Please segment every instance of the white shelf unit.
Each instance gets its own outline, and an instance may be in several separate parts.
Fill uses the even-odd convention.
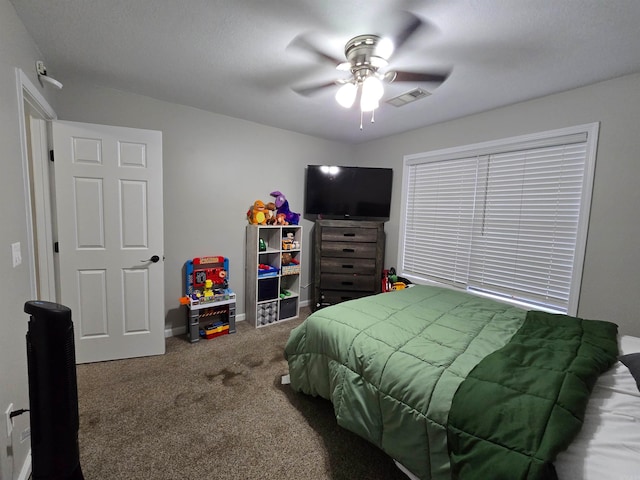
[[[300,310],[300,285],[302,262],[302,227],[297,225],[272,226],[248,225],[246,235],[246,251],[245,312],[246,318],[256,329],[280,322],[297,318]],[[283,265],[283,254],[291,255],[293,261],[288,265]],[[260,268],[261,264],[272,267],[272,271]]]

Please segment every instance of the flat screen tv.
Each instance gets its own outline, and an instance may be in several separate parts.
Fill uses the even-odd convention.
[[[308,165],[306,171],[305,205],[304,210],[306,218],[313,220],[320,218],[331,219],[374,220],[383,221],[389,220],[392,188],[393,169],[387,168],[314,165]]]

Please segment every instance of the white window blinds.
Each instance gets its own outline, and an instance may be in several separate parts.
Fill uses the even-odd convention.
[[[467,284],[474,215],[477,177],[477,158],[464,158],[416,164],[409,167],[408,185],[405,222],[404,263],[404,271],[419,276],[423,275],[434,280],[461,286]]]
[[[410,158],[405,163],[404,200],[400,266],[403,274],[409,278],[431,280],[500,296],[565,312],[569,311],[572,294],[576,296],[576,265],[581,273],[583,245],[581,220],[585,217],[585,193],[590,198],[590,152],[587,132],[563,134],[548,132],[545,137],[512,139]]]

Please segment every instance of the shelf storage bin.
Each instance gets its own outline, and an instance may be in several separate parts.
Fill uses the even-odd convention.
[[[279,294],[279,280],[277,276],[273,277],[265,278],[258,278],[258,302],[277,299]]]
[[[298,297],[292,298],[285,298],[280,301],[280,306],[279,319],[282,320],[291,319],[289,318],[297,317],[298,311]]]

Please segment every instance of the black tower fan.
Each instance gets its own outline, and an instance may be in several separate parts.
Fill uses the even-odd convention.
[[[27,301],[24,306],[24,312],[30,315],[27,336],[27,350],[29,385],[31,439],[32,455],[32,480],[84,480],[80,465],[78,437],[79,423],[74,337],[71,310],[67,307],[56,303],[41,301]]]

